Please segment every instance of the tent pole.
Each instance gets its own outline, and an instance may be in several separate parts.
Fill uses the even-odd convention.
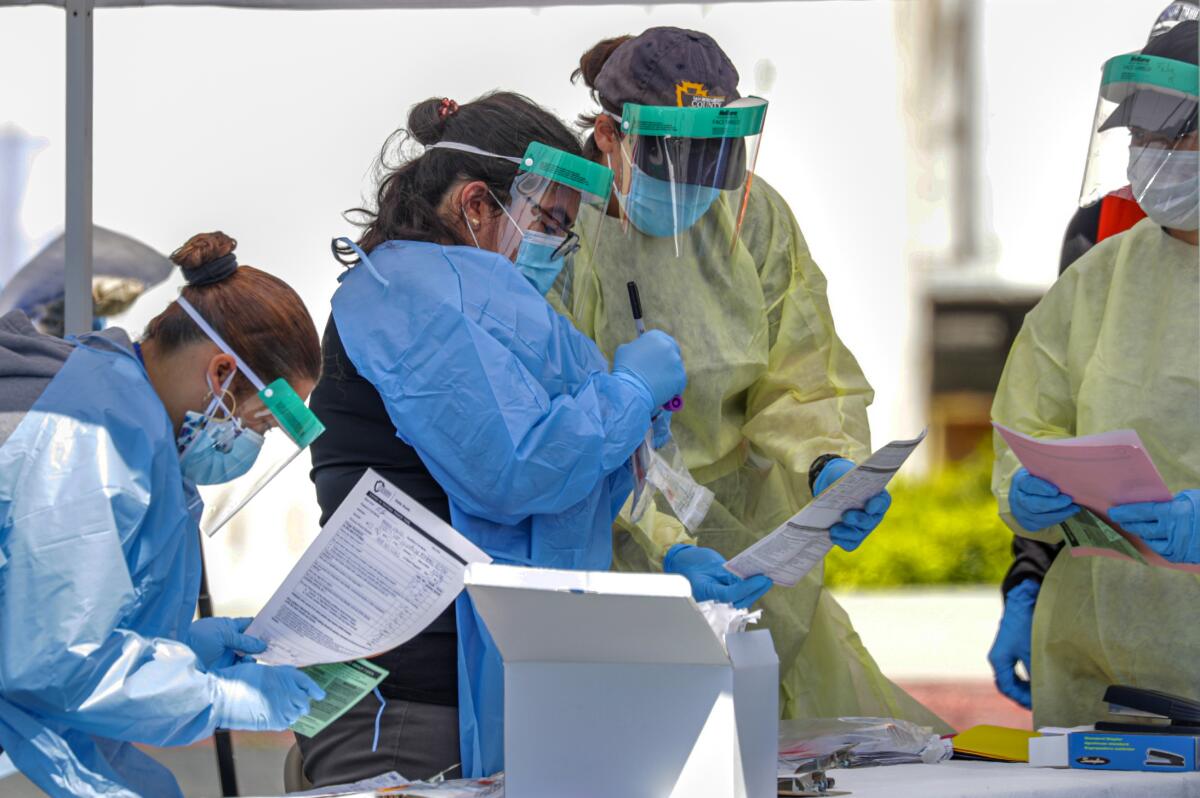
[[[222,796],[239,796],[237,783],[234,751],[232,738],[229,730],[219,729],[214,731],[214,745]],[[210,618],[215,616],[208,584],[206,561],[201,540],[200,555],[201,575],[200,590],[198,598],[198,614],[200,618]]]
[[[93,85],[93,18],[94,0],[66,0],[66,145],[64,310],[65,334],[82,334],[91,330],[93,311],[92,295],[93,251],[92,247]]]

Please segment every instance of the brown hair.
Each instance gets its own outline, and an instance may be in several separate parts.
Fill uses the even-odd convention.
[[[582,78],[594,101],[606,110],[616,114],[621,113],[621,107],[617,102],[618,98],[602,98],[596,90],[595,83],[602,68],[612,54],[620,45],[633,38],[631,35],[622,35],[600,41],[580,57],[579,65],[571,74],[571,82],[575,83]],[[589,134],[583,146],[583,155],[592,160],[598,159],[599,154],[593,134]],[[578,126],[585,130],[593,129],[600,114],[578,114],[577,121]]]
[[[299,295],[279,278],[251,266],[231,264],[228,276],[200,285],[191,284],[205,268],[233,253],[238,242],[221,232],[196,234],[170,256],[190,281],[181,294],[265,383],[283,376],[289,382],[306,379],[316,382],[319,378],[322,363],[319,338],[312,319]],[[144,340],[153,340],[165,355],[196,341],[209,341],[208,337],[177,303],[172,302],[165,310],[149,322],[143,334]],[[240,373],[232,386],[235,395],[245,395],[254,389],[248,380]]]

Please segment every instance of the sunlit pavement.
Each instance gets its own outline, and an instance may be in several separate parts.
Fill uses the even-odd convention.
[[[836,597],[849,614],[862,641],[884,672],[959,731],[981,723],[1030,728],[1031,714],[996,691],[992,681],[992,672],[986,657],[995,635],[1002,609],[999,587],[984,587],[835,591]]]

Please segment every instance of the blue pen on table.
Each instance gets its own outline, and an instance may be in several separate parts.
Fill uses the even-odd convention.
[[[639,337],[646,332],[644,323],[639,291],[635,281],[628,281],[627,288],[636,331]],[[662,405],[662,409],[673,412],[683,409],[683,400],[678,394]]]

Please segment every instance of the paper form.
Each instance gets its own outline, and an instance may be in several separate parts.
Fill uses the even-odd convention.
[[[1150,565],[1200,574],[1200,565],[1171,563],[1149,547],[1141,537],[1122,529],[1108,518],[1107,511],[1118,504],[1171,501],[1173,497],[1134,430],[1118,430],[1094,435],[1061,439],[1037,439],[993,422],[994,426],[1026,469],[1033,475],[1051,482],[1081,506],[1091,510],[1104,526],[1100,528],[1089,522],[1077,522],[1071,529],[1080,545],[1068,543],[1072,556],[1098,556],[1139,561]],[[1118,544],[1090,545],[1108,538],[1104,530],[1115,532],[1135,550],[1136,556]]]
[[[368,469],[245,633],[266,640],[268,649],[255,657],[265,663],[303,666],[369,657],[393,649],[418,634],[437,618],[462,590],[466,564],[491,561],[484,552],[377,473]]]
[[[351,662],[307,666],[302,670],[327,692],[325,698],[311,704],[309,713],[290,727],[295,733],[308,737],[318,734],[371,692],[386,678],[388,671],[362,659]]]
[[[905,441],[893,441],[871,455],[869,459],[846,474],[781,526],[727,562],[725,567],[733,573],[744,578],[764,573],[778,585],[794,586],[829,553],[832,547],[829,530],[847,510],[863,508],[871,497],[881,492],[926,435],[924,430],[916,439]]]
[[[1125,537],[1087,510],[1083,508],[1077,515],[1061,523],[1065,544],[1072,550],[1072,555],[1115,556],[1125,559],[1131,559],[1143,564],[1149,564],[1141,554]]]
[[[1146,451],[1137,433],[1132,430],[1121,430],[1083,437],[1059,439],[1037,439],[993,422],[993,425],[1026,469],[1032,474],[1056,485],[1078,504],[1101,513],[1118,504],[1169,501],[1173,498]]]

